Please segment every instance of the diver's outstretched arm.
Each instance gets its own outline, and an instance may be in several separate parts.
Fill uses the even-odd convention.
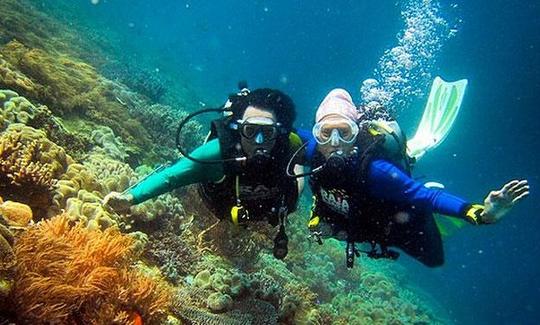
[[[529,195],[529,185],[527,180],[513,180],[504,185],[500,190],[491,191],[485,199],[484,202],[484,210],[480,216],[483,223],[493,223],[497,222],[512,209],[515,204],[525,198]]]
[[[204,165],[181,157],[177,162],[169,166],[165,166],[157,169],[139,182],[122,193],[114,192],[107,194],[103,201],[103,205],[111,208],[117,212],[127,212],[132,205],[138,204],[179,187],[197,183],[214,182],[220,180],[224,175],[222,164],[218,164]],[[206,160],[212,160],[221,159],[221,151],[218,140],[214,139],[199,147],[193,151],[191,155],[197,159]]]

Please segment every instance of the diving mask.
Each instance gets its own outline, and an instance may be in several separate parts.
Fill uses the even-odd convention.
[[[315,125],[312,130],[315,139],[319,145],[324,145],[329,143],[334,146],[337,146],[341,142],[349,144],[354,142],[359,132],[359,128],[357,124],[349,118],[342,116],[337,116],[324,119],[317,123]]]
[[[240,133],[245,139],[253,141],[257,144],[261,144],[265,142],[271,141],[276,139],[279,133],[279,129],[280,123],[275,123],[271,118],[256,117],[258,118],[250,118],[244,121],[240,120],[239,123]]]

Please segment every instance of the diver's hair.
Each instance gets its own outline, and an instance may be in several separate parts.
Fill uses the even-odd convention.
[[[259,89],[255,89],[239,101],[239,115],[242,115],[248,106],[252,106],[263,109],[272,111],[275,114],[277,121],[281,123],[287,130],[291,130],[296,117],[296,111],[295,106],[291,98],[287,95],[279,90],[267,88],[263,88]]]

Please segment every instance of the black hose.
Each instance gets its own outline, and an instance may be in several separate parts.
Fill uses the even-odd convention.
[[[292,173],[291,172],[291,167],[292,163],[295,159],[299,152],[305,148],[309,143],[310,142],[305,142],[300,148],[296,150],[289,160],[286,169],[286,173],[288,177],[297,178],[305,177],[310,176],[320,171],[324,168],[325,164],[322,165],[306,173],[298,174],[299,175],[294,174],[294,169]]]
[[[201,114],[211,112],[220,112],[222,113],[230,110],[226,108],[210,108],[208,109],[204,109],[190,114],[181,121],[178,127],[176,135],[176,146],[178,150],[183,156],[192,161],[203,164],[215,164],[222,163],[230,161],[240,161],[245,160],[245,157],[234,158],[226,159],[216,159],[218,160],[213,159],[203,160],[195,158],[189,155],[182,147],[180,143],[180,137],[182,129],[185,125],[190,120],[194,117]]]

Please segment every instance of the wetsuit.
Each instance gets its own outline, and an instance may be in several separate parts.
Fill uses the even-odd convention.
[[[315,199],[310,227],[316,224],[312,222],[314,218],[327,230],[326,235],[340,239],[355,242],[370,242],[388,246],[398,247],[427,266],[438,266],[443,264],[444,256],[441,236],[434,219],[433,212],[468,220],[467,213],[472,206],[467,201],[438,189],[428,188],[413,179],[392,162],[382,159],[374,159],[367,164],[363,172],[359,164],[350,166],[348,170],[337,176],[335,174],[325,175],[324,171],[310,177],[310,183]],[[314,145],[310,154],[308,149],[307,159],[313,163]],[[299,132],[305,140],[306,133]],[[314,141],[312,137],[309,141]]]
[[[149,199],[183,186],[197,183],[216,182],[224,177],[224,170],[222,164],[200,164],[188,159],[179,159],[177,162],[148,177],[131,189],[128,193],[133,196],[134,204],[138,204]],[[192,152],[190,156],[202,160],[216,160],[221,159],[220,145],[218,140],[214,139],[199,147]]]
[[[225,219],[231,219],[231,208],[240,204],[249,212],[249,220],[265,220],[274,225],[278,225],[281,212],[292,213],[296,208],[298,194],[296,180],[286,177],[284,164],[288,161],[278,156],[262,169],[259,165],[251,166],[248,162],[245,166],[235,165],[231,167],[232,163],[201,164],[188,159],[180,159],[175,163],[151,175],[128,191],[133,197],[133,202],[137,204],[179,187],[191,184],[199,184],[199,191],[205,203],[218,218]],[[221,160],[224,156],[220,140],[214,138],[192,152],[191,156],[200,160]],[[294,150],[300,145],[300,139],[295,135],[290,135],[288,144],[284,145],[287,151]],[[233,218],[233,222],[239,222]]]

